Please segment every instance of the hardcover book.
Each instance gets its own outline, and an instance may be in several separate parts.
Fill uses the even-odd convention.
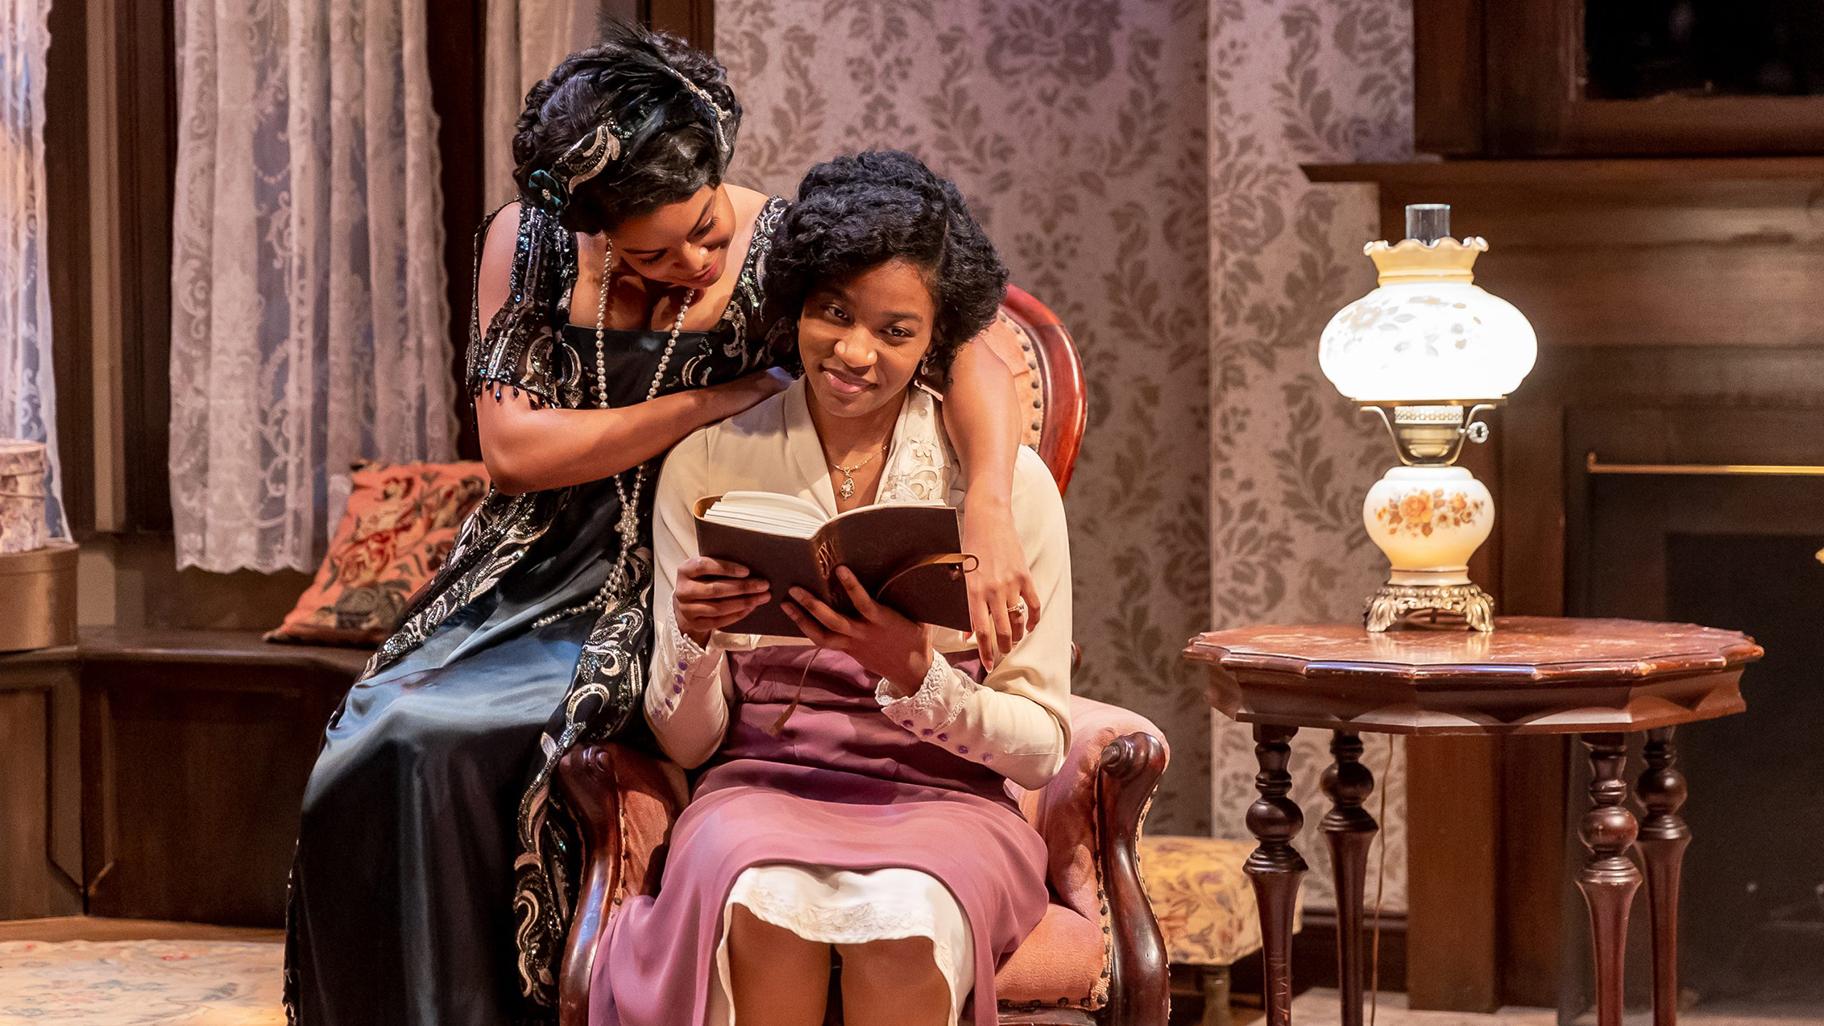
[[[939,504],[888,504],[863,506],[829,518],[812,500],[775,493],[738,491],[700,499],[693,508],[700,554],[742,565],[771,584],[771,601],[723,630],[730,633],[804,636],[779,606],[793,586],[801,587],[845,615],[855,612],[834,570],[847,565],[871,596],[916,622],[970,631],[965,575],[975,561],[960,552],[960,520],[956,508]]]

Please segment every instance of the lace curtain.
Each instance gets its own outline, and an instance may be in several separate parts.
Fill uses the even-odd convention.
[[[173,228],[170,475],[178,565],[215,571],[311,569],[323,544],[328,476],[361,459],[446,459],[453,453],[455,428],[435,114],[430,101],[425,0],[253,0],[244,4],[179,0],[176,6],[179,135]]]
[[[490,208],[516,198],[512,175],[515,165],[511,152],[512,136],[528,90],[570,53],[592,44],[599,36],[598,15],[600,4],[594,0],[488,0],[484,84],[484,137],[483,142],[484,196]]]
[[[44,131],[45,65],[49,42],[49,0],[0,0],[0,418],[0,436],[46,442],[48,451],[47,521],[52,537],[68,537],[59,496],[60,467],[55,436],[56,415],[51,356],[52,330],[44,231],[46,220]]]

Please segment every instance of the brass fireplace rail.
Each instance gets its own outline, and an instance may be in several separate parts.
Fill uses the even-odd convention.
[[[1602,462],[1594,451],[1586,452],[1586,471],[1593,475],[1690,476],[1763,476],[1786,477],[1824,477],[1824,465],[1713,464],[1639,464]]]

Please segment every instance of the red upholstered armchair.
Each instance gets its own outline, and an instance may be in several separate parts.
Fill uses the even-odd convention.
[[[1144,816],[1168,758],[1162,733],[1144,718],[1116,707],[1072,697],[1073,746],[1063,770],[1043,790],[1021,794],[1021,809],[1047,842],[1052,903],[1040,925],[997,974],[1002,1023],[1120,1026],[1166,1026],[1169,986],[1165,946],[1138,876],[1136,844]],[[585,1026],[592,967],[603,926],[625,895],[656,891],[661,875],[663,846],[686,797],[683,774],[676,766],[624,746],[610,743],[579,748],[561,762],[557,781],[584,834],[584,870],[560,979],[560,1026]],[[1063,489],[1068,483],[1086,423],[1086,400],[1081,364],[1067,330],[1050,310],[1018,288],[1010,288],[991,342],[1013,370],[1028,420],[1025,432]]]

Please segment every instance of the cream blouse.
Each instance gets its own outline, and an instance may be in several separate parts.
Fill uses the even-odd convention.
[[[701,649],[678,630],[671,609],[678,566],[698,553],[692,507],[700,497],[738,490],[770,491],[810,499],[832,516],[839,512],[820,441],[810,416],[807,384],[801,379],[785,391],[731,419],[696,431],[675,447],[665,463],[657,488],[654,525],[656,645],[644,706],[647,719],[667,755],[688,769],[712,757],[725,735],[733,689],[725,653],[772,645],[804,645],[804,639],[718,633]],[[1069,548],[1062,502],[1052,477],[1035,452],[1023,447],[1017,453],[1011,507],[1041,603],[1041,621],[979,682],[939,659],[919,690],[902,695],[883,679],[877,692],[883,714],[916,736],[990,768],[1027,789],[1042,787],[1062,766],[1070,741],[1068,707],[1072,613]],[[922,390],[910,390],[893,434],[877,502],[965,502],[958,465],[944,438],[938,402]],[[940,628],[933,639],[937,652],[969,652],[975,647],[969,634]]]

